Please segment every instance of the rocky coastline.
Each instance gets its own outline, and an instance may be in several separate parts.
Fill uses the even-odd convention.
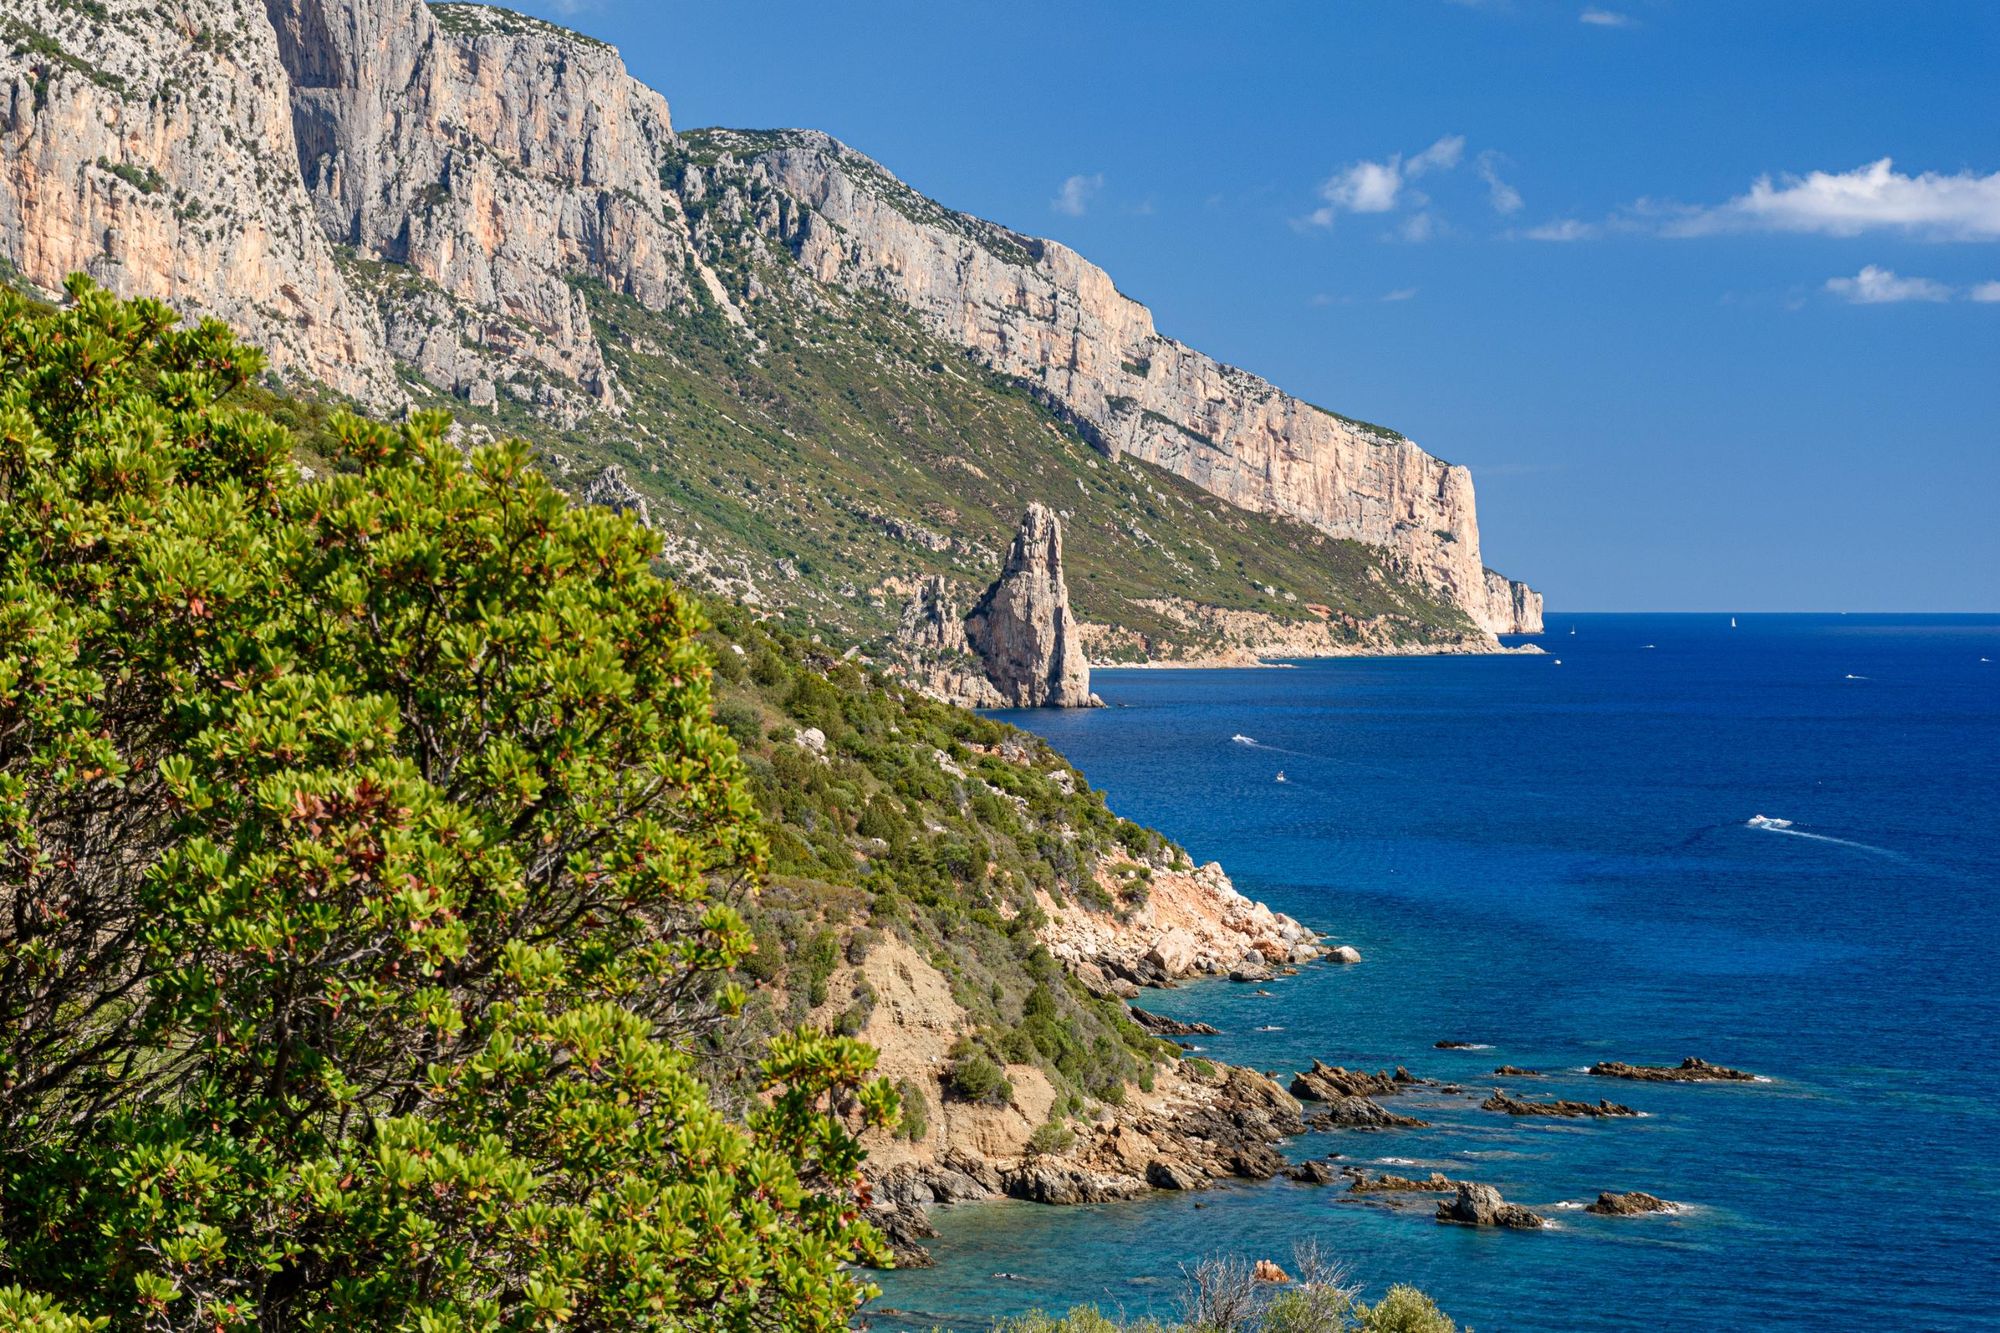
[[[999,1198],[1057,1206],[1134,1199],[1156,1190],[1199,1191],[1230,1181],[1264,1181],[1280,1176],[1302,1186],[1348,1185],[1341,1197],[1407,1210],[1418,1195],[1448,1195],[1433,1210],[1438,1223],[1526,1231],[1551,1225],[1542,1213],[1505,1199],[1491,1185],[1434,1172],[1422,1178],[1339,1164],[1340,1153],[1291,1162],[1282,1146],[1300,1134],[1337,1129],[1382,1133],[1426,1127],[1429,1122],[1382,1104],[1419,1090],[1479,1100],[1480,1094],[1397,1067],[1369,1072],[1313,1060],[1288,1080],[1190,1054],[1160,1071],[1153,1087],[1112,1108],[1057,1150],[1036,1145],[1032,1131],[1053,1098],[1031,1069],[1009,1067],[1020,1085],[1020,1105],[1006,1109],[946,1105],[931,1143],[875,1145],[872,1205],[901,1267],[927,1265],[930,1208]],[[1220,1034],[1212,1023],[1163,1016],[1129,1002],[1145,990],[1237,975],[1281,975],[1308,966],[1338,966],[1340,951],[1302,924],[1238,893],[1219,865],[1155,869],[1142,906],[1104,910],[1047,901],[1038,939],[1088,989],[1124,1001],[1135,1024],[1169,1041]],[[1523,1098],[1494,1087],[1480,1109],[1510,1116],[1616,1121],[1642,1114],[1618,1102]],[[1743,1082],[1755,1076],[1692,1057],[1680,1067],[1601,1063],[1588,1073],[1647,1082]],[[1643,1191],[1604,1191],[1582,1210],[1596,1216],[1629,1218],[1677,1212],[1681,1207]],[[890,1031],[869,1031],[886,1056],[905,1049]],[[1502,1077],[1542,1077],[1538,1072],[1502,1065]],[[1485,1049],[1473,1042],[1437,1042],[1441,1050]],[[907,974],[910,959],[892,963]]]

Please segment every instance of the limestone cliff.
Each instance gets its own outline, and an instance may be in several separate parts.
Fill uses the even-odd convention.
[[[1470,477],[1396,433],[1323,411],[1157,332],[1150,312],[1074,251],[942,208],[831,138],[813,132],[676,134],[664,98],[631,78],[613,48],[554,25],[487,6],[399,0],[12,1],[0,23],[0,262],[45,291],[79,268],[120,292],[163,296],[188,313],[224,316],[272,351],[275,366],[385,409],[451,398],[504,422],[515,403],[565,431],[629,414],[629,461],[716,416],[672,417],[688,362],[665,348],[672,327],[730,340],[755,411],[724,426],[789,442],[785,422],[763,420],[757,376],[775,374],[764,351],[796,343],[812,318],[852,319],[862,297],[1018,382],[1110,456],[1143,460],[1240,507],[1368,546],[1385,577],[1445,603],[1433,627],[1457,635],[1460,610],[1480,632],[1537,631],[1540,596],[1484,567]],[[920,374],[956,375],[927,355],[900,373],[902,400],[881,405],[874,447],[889,448],[933,407],[909,396]],[[663,319],[637,346],[608,348],[599,326],[620,301]],[[745,559],[685,525],[662,524],[670,551],[698,541],[707,568]],[[662,511],[653,466],[629,472]],[[857,600],[838,583],[799,596]],[[880,339],[849,351],[881,366]],[[1154,539],[1127,519],[1119,527],[1143,545]],[[761,578],[797,567],[785,553]],[[793,312],[760,322],[766,305]]]
[[[158,297],[186,310],[228,319],[269,350],[275,364],[373,404],[388,405],[401,398],[377,314],[353,294],[338,269],[294,164],[289,94],[272,29],[258,0],[183,0],[168,11],[120,4],[86,6],[61,0],[10,0],[0,15],[0,259],[33,284],[54,291],[69,273],[82,270],[122,294]]]
[[[674,142],[666,100],[628,77],[614,49],[537,20],[477,5],[427,5],[417,0],[197,0],[165,9],[25,0],[9,9],[0,56],[0,255],[30,282],[52,291],[69,271],[84,269],[121,293],[158,295],[191,312],[224,316],[272,351],[276,364],[383,408],[404,401],[397,364],[478,405],[505,393],[562,422],[618,403],[575,276],[588,276],[657,309],[686,297],[692,243],[676,197],[661,188],[660,164]]]
[[[787,133],[751,161],[757,177],[804,206],[794,213],[768,215],[816,280],[878,289],[909,305],[935,331],[966,346],[994,367],[1036,383],[1069,413],[1090,425],[1105,447],[1152,461],[1247,509],[1295,516],[1331,534],[1389,548],[1490,632],[1539,632],[1539,597],[1522,586],[1490,581],[1481,560],[1470,473],[1431,456],[1399,433],[1351,420],[1286,395],[1259,377],[1226,365],[1155,331],[1150,310],[1117,290],[1109,275],[1068,248],[943,209],[913,192],[875,163],[821,133]]]
[[[586,273],[656,309],[685,296],[689,239],[676,199],[661,188],[659,164],[674,140],[666,100],[629,77],[615,49],[549,24],[481,5],[426,5],[420,0],[266,0],[290,92],[298,169],[325,235],[363,259],[396,267],[356,273],[381,307],[390,351],[436,384],[477,401],[492,401],[497,386],[568,415],[615,405],[615,393],[582,296],[568,280]]]

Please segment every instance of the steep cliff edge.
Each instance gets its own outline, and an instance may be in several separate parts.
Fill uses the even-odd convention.
[[[805,207],[776,220],[787,243],[817,280],[882,290],[914,309],[932,331],[963,344],[997,369],[1029,379],[1091,428],[1107,450],[1137,455],[1249,510],[1287,514],[1333,534],[1388,548],[1491,633],[1539,632],[1540,596],[1483,568],[1470,472],[1435,458],[1398,433],[1339,416],[1283,393],[1259,377],[1226,365],[1157,332],[1149,309],[1119,292],[1107,274],[1066,247],[950,212],[919,196],[875,163],[821,133],[789,132],[745,144],[752,171]]]

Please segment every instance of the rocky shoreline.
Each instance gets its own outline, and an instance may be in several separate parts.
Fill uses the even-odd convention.
[[[1477,1099],[1480,1094],[1399,1068],[1369,1072],[1314,1060],[1283,1085],[1269,1074],[1191,1056],[1161,1071],[1153,1090],[1113,1109],[1060,1151],[1036,1151],[1026,1143],[947,1144],[932,1154],[905,1152],[873,1177],[874,1211],[900,1266],[928,1266],[929,1208],[965,1202],[1006,1199],[1060,1206],[1137,1198],[1156,1190],[1193,1191],[1231,1180],[1264,1181],[1281,1175],[1297,1184],[1324,1187],[1345,1181],[1355,1202],[1413,1196],[1448,1195],[1434,1210],[1437,1223],[1529,1231],[1550,1225],[1536,1210],[1508,1201],[1490,1185],[1433,1172],[1421,1179],[1338,1164],[1339,1153],[1293,1163],[1281,1149],[1287,1139],[1333,1128],[1377,1133],[1425,1127],[1428,1122],[1380,1104],[1419,1089]],[[1310,964],[1338,966],[1333,948],[1303,925],[1237,893],[1217,865],[1157,873],[1147,912],[1126,917],[1078,908],[1053,910],[1041,936],[1054,955],[1098,993],[1126,998],[1134,1022],[1166,1039],[1220,1035],[1213,1024],[1158,1015],[1128,1002],[1141,989],[1223,977],[1247,964],[1286,973]],[[1480,1109],[1510,1116],[1600,1120],[1636,1117],[1642,1113],[1617,1102],[1521,1098],[1495,1087]],[[1746,1082],[1756,1076],[1691,1057],[1678,1067],[1601,1062],[1589,1074],[1648,1082]],[[1604,1191],[1581,1210],[1596,1216],[1626,1218],[1680,1212],[1682,1207],[1645,1191]],[[1539,1072],[1500,1065],[1501,1077],[1543,1077]],[[1484,1049],[1473,1042],[1439,1042],[1439,1050]]]

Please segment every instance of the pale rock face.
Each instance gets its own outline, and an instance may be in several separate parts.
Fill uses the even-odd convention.
[[[1028,238],[922,201],[931,216],[883,168],[823,135],[802,133],[756,159],[752,169],[806,207],[804,214],[782,219],[777,231],[819,281],[884,291],[911,306],[931,330],[966,347],[996,369],[1031,380],[1093,432],[1108,452],[1131,452],[1247,509],[1289,515],[1338,536],[1390,549],[1487,632],[1539,630],[1514,612],[1534,594],[1491,587],[1481,560],[1470,473],[1433,457],[1400,435],[1335,416],[1158,333],[1147,308],[1120,293],[1105,272],[1057,242]]]
[[[1540,634],[1543,628],[1543,595],[1522,582],[1511,580],[1489,568],[1485,573],[1489,612],[1484,624],[1495,634]]]
[[[277,369],[313,377],[379,408],[401,400],[378,317],[346,288],[293,164],[290,105],[272,30],[255,0],[182,0],[170,24],[128,4],[105,6],[101,17],[65,0],[9,0],[6,16],[52,40],[67,58],[51,57],[10,39],[0,47],[0,255],[32,284],[54,291],[72,271],[84,271],[122,295],[156,297],[183,309],[225,318],[268,350]]]
[[[1000,576],[965,621],[965,639],[984,662],[987,678],[1011,705],[1023,707],[1089,707],[1094,701],[1089,688],[1089,668],[1069,603],[1062,562],[1061,522],[1052,510],[1038,502],[1028,506]]]
[[[615,405],[614,387],[572,274],[588,273],[655,309],[684,298],[689,237],[677,200],[661,188],[659,164],[674,142],[666,101],[629,77],[614,49],[531,19],[477,6],[428,6],[420,0],[266,0],[291,92],[297,164],[326,235],[366,256],[406,267],[412,278],[375,286],[393,352],[444,387],[466,393],[524,361],[544,374],[534,399],[562,418]]]
[[[395,362],[484,405],[504,392],[563,422],[619,401],[573,276],[588,275],[656,309],[684,299],[693,245],[677,197],[661,187],[660,166],[675,144],[666,101],[628,76],[614,49],[539,21],[478,6],[431,6],[408,0],[186,0],[172,15],[119,0],[96,15],[64,0],[21,0],[8,14],[56,43],[64,57],[0,47],[0,256],[45,290],[80,268],[122,294],[159,296],[187,313],[222,316],[271,352],[278,368],[314,378],[382,410],[404,402]]]
[[[908,655],[904,674],[917,689],[935,698],[972,708],[1004,707],[1009,702],[987,678],[967,639],[965,622],[948,580],[940,574],[925,577],[902,613],[897,633],[898,644]]]

